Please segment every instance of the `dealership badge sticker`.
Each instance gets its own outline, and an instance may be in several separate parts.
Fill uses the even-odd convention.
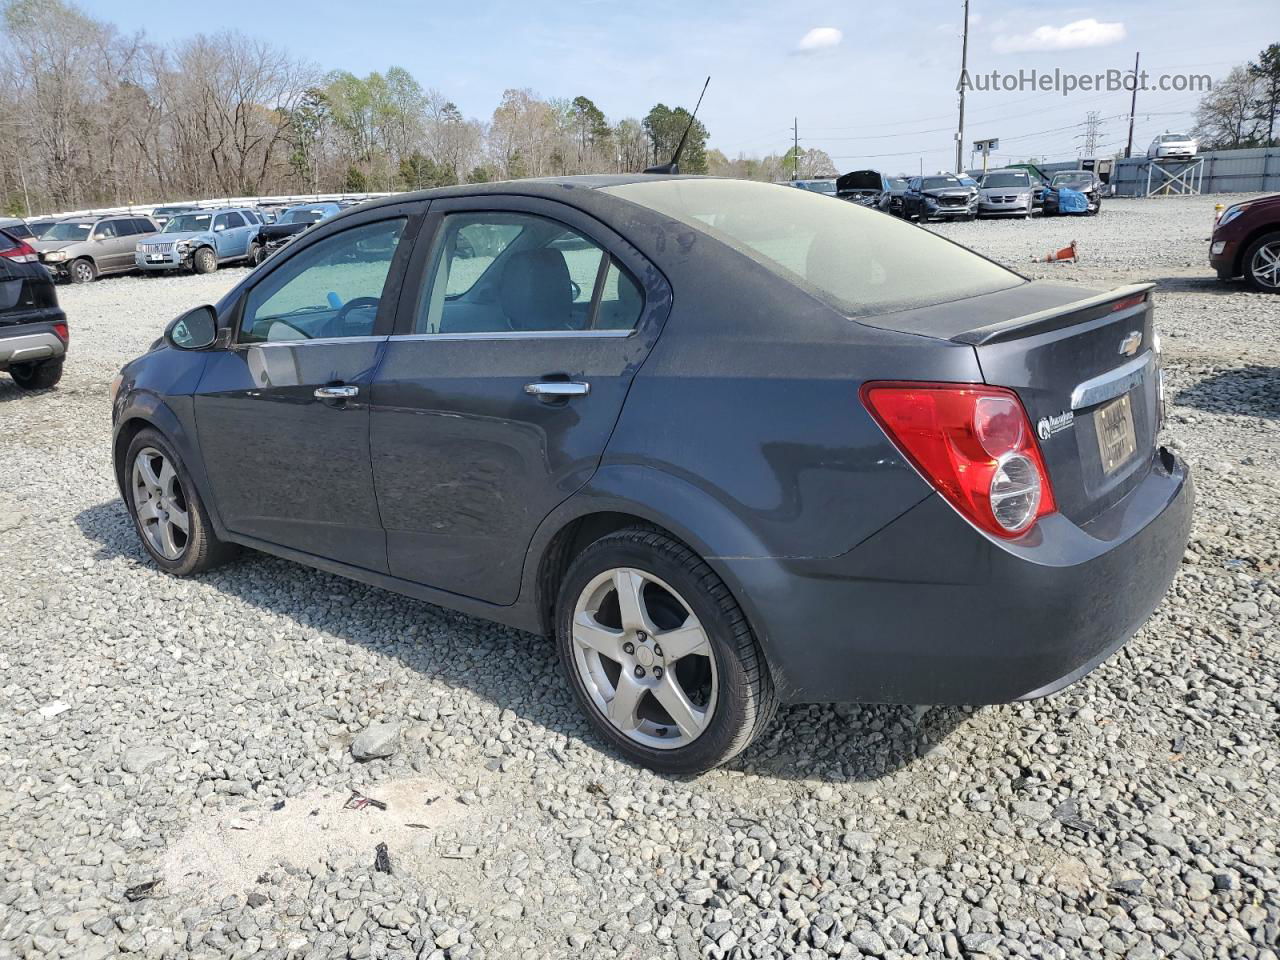
[[[1074,411],[1067,410],[1055,415],[1043,417],[1037,422],[1037,433],[1041,441],[1047,441],[1055,434],[1065,429],[1073,426],[1074,418]]]

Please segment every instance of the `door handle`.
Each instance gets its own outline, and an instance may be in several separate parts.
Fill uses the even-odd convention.
[[[359,393],[359,386],[349,385],[321,386],[315,389],[314,395],[317,399],[326,400],[337,400],[355,398]]]
[[[590,383],[567,381],[541,381],[524,385],[524,390],[527,394],[546,399],[557,399],[589,395]]]

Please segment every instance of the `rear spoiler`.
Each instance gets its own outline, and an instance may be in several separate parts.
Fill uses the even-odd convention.
[[[1153,282],[1122,286],[1108,292],[1022,316],[974,328],[951,337],[951,341],[975,346],[982,346],[1051,331],[1067,325],[1064,321],[1073,315],[1113,302],[1149,292],[1157,285]]]

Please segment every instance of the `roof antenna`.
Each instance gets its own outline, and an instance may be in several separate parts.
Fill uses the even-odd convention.
[[[644,174],[679,174],[679,161],[686,144],[687,139],[695,121],[697,113],[710,81],[710,76],[708,76],[705,83],[689,122],[678,144],[671,160],[668,164],[655,166],[645,169]]]

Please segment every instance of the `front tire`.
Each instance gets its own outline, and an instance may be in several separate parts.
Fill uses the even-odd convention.
[[[212,524],[186,469],[168,441],[156,430],[148,428],[139,432],[130,443],[125,460],[126,503],[144,548],[158,566],[173,575],[183,577],[202,573],[232,558],[237,552],[236,548],[219,540],[214,533]]]
[[[250,245],[247,258],[247,262],[250,267],[254,268],[261,264],[265,258],[263,254],[263,248],[259,243],[255,242]]]
[[[556,605],[557,649],[576,700],[596,730],[629,760],[664,774],[695,774],[711,769],[738,754],[759,735],[776,711],[777,699],[767,665],[740,608],[716,573],[684,544],[660,531],[636,527],[622,530],[594,542],[574,560],[564,578]]]
[[[68,269],[68,275],[71,282],[75,284],[89,283],[96,279],[98,274],[95,264],[88,258],[81,258],[72,262]]]
[[[1257,291],[1274,294],[1280,292],[1280,232],[1273,232],[1258,238],[1246,251],[1242,260],[1244,277],[1250,286]]]
[[[16,365],[10,368],[9,373],[17,386],[24,390],[39,390],[50,389],[60,381],[63,371],[63,359],[57,359]]]
[[[215,272],[218,266],[217,258],[213,250],[208,247],[200,247],[193,256],[193,268],[196,274],[207,274]]]

